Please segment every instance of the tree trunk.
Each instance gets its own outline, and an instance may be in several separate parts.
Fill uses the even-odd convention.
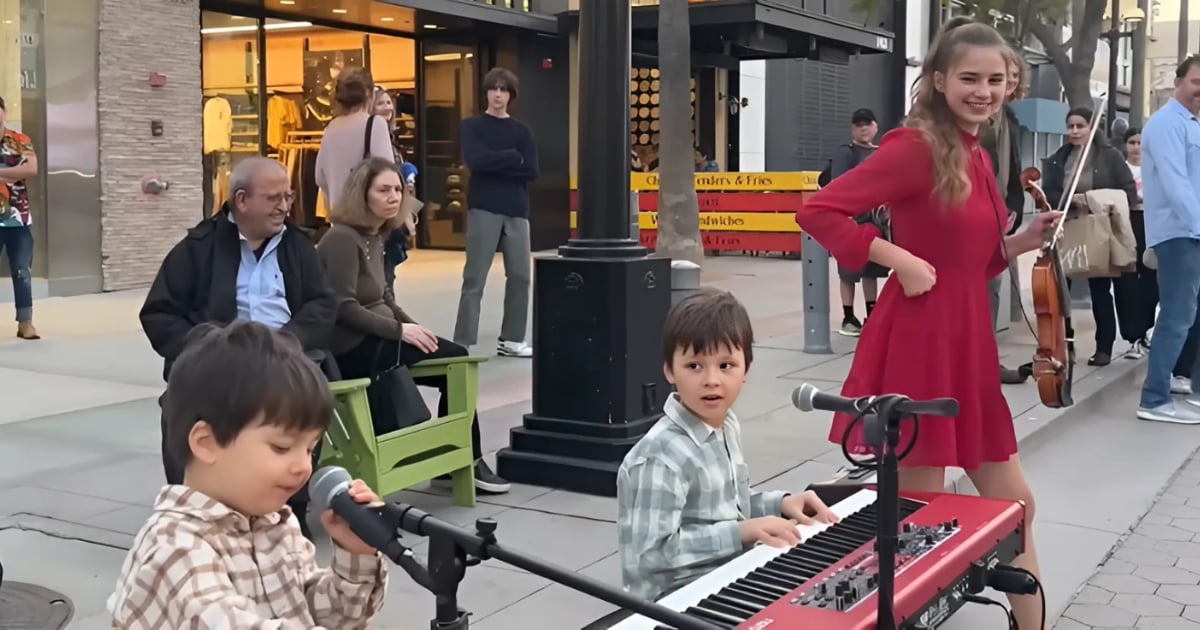
[[[1072,35],[1070,43],[1063,43],[1060,26],[1034,20],[1030,25],[1030,31],[1042,44],[1059,75],[1068,104],[1072,107],[1093,107],[1090,80],[1099,38],[1103,25],[1103,16],[1108,0],[1074,0],[1072,7]]]
[[[660,78],[659,207],[657,214],[657,256],[675,259],[686,259],[700,265],[703,261],[703,247],[700,234],[698,204],[695,189],[693,147],[693,126],[690,114],[691,101],[690,31],[687,0],[662,0],[659,5],[658,49]]]

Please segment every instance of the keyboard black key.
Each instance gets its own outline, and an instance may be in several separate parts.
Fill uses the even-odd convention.
[[[688,614],[699,617],[716,624],[720,627],[731,630],[744,620],[729,615],[697,606],[689,607],[685,612]]]

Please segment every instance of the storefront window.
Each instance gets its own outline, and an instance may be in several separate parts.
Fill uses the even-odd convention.
[[[326,126],[337,114],[333,97],[337,76],[348,67],[368,67],[377,85],[385,89],[394,102],[393,133],[397,150],[406,161],[416,159],[416,45],[412,39],[317,26],[300,18],[259,20],[204,12],[203,35],[206,168],[212,167],[213,207],[219,207],[228,170],[240,156],[264,154],[280,161],[289,173],[296,197],[292,219],[303,225],[318,229],[327,223],[330,201],[319,195],[314,176],[316,155]],[[232,141],[226,150],[224,142],[228,122],[208,115],[209,101],[220,98],[229,102]],[[262,103],[258,102],[258,67],[264,68]],[[260,27],[266,44],[261,57],[256,52]],[[214,126],[214,145],[209,144],[210,124]],[[219,103],[212,108],[223,111],[225,106]]]
[[[41,39],[43,31],[43,0],[0,0],[0,96],[5,102],[5,126],[30,136],[36,153],[45,156],[45,91]],[[44,274],[45,266],[45,210],[44,177],[26,182],[35,239],[34,275]],[[9,272],[6,260],[0,263],[0,278],[7,279]]]
[[[531,0],[473,0],[479,3],[506,7],[504,8],[517,9],[524,11],[531,11]]]
[[[258,77],[258,21],[251,18],[205,11],[201,14],[204,182],[204,213],[208,216],[218,211],[226,199],[229,172],[238,160],[260,154],[260,135]]]
[[[41,29],[40,18],[41,0],[0,0],[0,62],[4,70],[0,74],[0,94],[6,102],[6,123],[9,128],[27,133],[31,131],[22,129],[24,102],[27,98],[36,101],[41,89],[38,73],[38,54]]]
[[[426,169],[422,174],[426,204],[423,223],[428,247],[464,249],[467,214],[467,184],[470,173],[463,162],[460,135],[460,121],[477,114],[478,80],[474,47],[449,43],[427,42],[424,47],[424,73]]]

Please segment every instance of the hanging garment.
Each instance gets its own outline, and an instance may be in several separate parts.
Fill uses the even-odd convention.
[[[292,99],[274,94],[268,101],[267,116],[267,144],[271,147],[277,147],[285,142],[287,132],[300,129],[301,121],[299,107]]]
[[[233,128],[232,113],[230,103],[225,98],[217,96],[210,99],[205,103],[203,111],[203,125],[204,153],[222,152],[230,150],[231,146]]]

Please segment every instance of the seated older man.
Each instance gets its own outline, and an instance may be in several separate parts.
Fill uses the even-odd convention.
[[[230,176],[228,199],[218,214],[195,225],[165,257],[140,313],[140,322],[153,348],[164,358],[164,380],[168,378],[172,363],[182,350],[187,334],[194,326],[205,322],[228,323],[236,319],[253,321],[294,334],[331,379],[338,378],[328,347],[338,305],[325,280],[324,272],[309,233],[289,220],[289,207],[293,199],[288,176],[281,164],[269,158],[253,157],[238,162]],[[166,425],[163,425],[163,463],[168,483],[182,483],[182,465],[166,448]],[[303,489],[289,502],[303,523],[308,500]]]

